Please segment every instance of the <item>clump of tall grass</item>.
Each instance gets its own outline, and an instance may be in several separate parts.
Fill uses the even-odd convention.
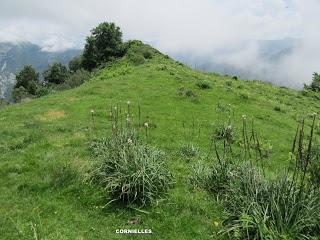
[[[111,135],[101,139],[95,140],[92,144],[91,148],[95,161],[91,175],[92,181],[99,184],[105,189],[107,198],[110,202],[118,200],[126,204],[134,203],[144,205],[159,197],[166,192],[173,182],[173,178],[166,165],[164,159],[164,153],[158,149],[150,146],[144,143],[138,133],[134,128],[133,119],[131,113],[131,106],[128,101],[128,109],[126,113],[125,123],[122,123],[119,110],[116,108],[110,112],[111,124],[112,128]]]
[[[182,144],[180,147],[180,155],[183,157],[190,158],[195,157],[199,154],[199,150],[198,147],[196,147],[193,143],[189,142],[189,143]]]
[[[253,126],[250,132],[247,128],[246,116],[243,116],[242,137],[242,151],[230,151],[229,142],[223,141],[222,153],[215,139],[213,144],[216,158],[210,165],[202,166],[198,162],[193,168],[194,173],[190,180],[195,186],[202,187],[221,199],[227,211],[227,216],[223,223],[223,228],[220,233],[234,239],[309,239],[318,237],[320,233],[320,196],[319,185],[312,178],[312,167],[316,159],[315,142],[314,138],[315,116],[311,125],[309,134],[305,143],[306,128],[303,122],[297,131],[291,151],[292,160],[295,166],[292,173],[287,169],[282,177],[270,179],[265,176],[264,168],[259,155],[259,140]]]

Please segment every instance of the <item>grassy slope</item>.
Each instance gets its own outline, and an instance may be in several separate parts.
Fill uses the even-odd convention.
[[[222,105],[231,104],[235,110],[236,119],[241,119],[242,113],[255,120],[256,126],[263,138],[269,140],[273,146],[273,154],[267,163],[270,173],[274,173],[285,164],[298,119],[312,112],[319,112],[319,106],[314,98],[305,96],[296,91],[277,87],[257,81],[237,81],[230,78],[192,70],[159,54],[141,66],[132,66],[123,60],[98,74],[95,78],[76,89],[58,93],[24,103],[8,107],[0,110],[0,239],[87,239],[136,239],[137,236],[115,235],[115,228],[152,228],[154,235],[138,237],[140,239],[212,239],[215,229],[213,222],[221,219],[223,210],[207,193],[191,189],[187,182],[190,164],[179,157],[177,153],[180,144],[186,141],[183,122],[189,129],[193,122],[201,126],[200,139],[194,140],[205,152],[209,143],[210,125],[220,117],[215,109],[219,101]],[[167,200],[159,202],[145,209],[149,214],[113,205],[103,208],[105,202],[98,187],[86,185],[72,178],[72,174],[61,174],[62,169],[66,165],[83,176],[90,165],[90,157],[88,146],[92,138],[106,134],[108,123],[107,113],[111,104],[125,104],[130,99],[136,112],[137,102],[141,103],[143,119],[148,119],[157,126],[150,131],[150,143],[159,147],[167,152],[167,162],[176,179],[176,185],[169,193]],[[180,87],[190,88],[199,95],[197,102],[187,97],[182,97],[177,94]],[[213,88],[208,90],[201,90],[196,87],[196,82],[204,79],[210,82]],[[127,225],[128,218],[139,215],[142,222],[138,225]],[[96,112],[96,131],[93,130],[90,112],[92,108]],[[280,106],[281,111],[275,111],[274,106]]]

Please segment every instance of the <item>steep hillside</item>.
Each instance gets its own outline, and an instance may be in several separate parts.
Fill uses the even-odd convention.
[[[80,54],[80,50],[72,49],[60,52],[50,52],[42,51],[39,46],[28,42],[14,43],[10,43],[6,42],[2,43],[0,41],[0,98],[9,99],[11,95],[11,91],[13,86],[15,82],[15,74],[22,69],[24,65],[32,65],[37,71],[41,72],[46,69],[48,65],[57,62],[61,62],[66,65],[72,58]]]
[[[188,183],[192,161],[188,162],[178,154],[180,145],[187,142],[192,141],[200,148],[204,155],[209,151],[213,126],[220,120],[226,120],[223,109],[232,109],[236,121],[240,127],[241,117],[244,113],[251,122],[252,118],[261,137],[271,154],[265,163],[270,177],[283,169],[287,161],[298,120],[302,118],[308,119],[309,113],[320,111],[319,96],[284,88],[280,88],[267,83],[232,79],[230,76],[222,76],[193,70],[159,53],[155,53],[152,58],[135,64],[125,58],[103,69],[91,80],[78,88],[53,94],[27,102],[10,106],[0,110],[0,239],[151,239],[149,235],[127,236],[116,234],[115,229],[137,229],[152,228],[152,239],[219,239],[214,234],[224,213],[222,206],[207,193],[201,190],[192,188]],[[158,147],[166,152],[166,161],[175,178],[176,183],[166,198],[140,210],[125,207],[114,204],[107,205],[102,191],[98,186],[90,185],[84,180],[92,161],[89,149],[90,142],[96,137],[106,135],[110,128],[108,113],[111,106],[126,108],[127,101],[131,102],[134,116],[138,116],[138,103],[141,107],[142,120],[151,123],[148,140],[150,144]],[[129,225],[128,220],[139,215],[139,225]],[[201,89],[196,84],[203,81],[210,85],[211,89]],[[94,109],[94,123],[90,111]]]

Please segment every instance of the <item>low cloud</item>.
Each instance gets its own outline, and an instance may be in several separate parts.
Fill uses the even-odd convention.
[[[310,82],[313,71],[320,71],[320,35],[316,25],[320,22],[320,16],[317,12],[320,8],[320,2],[316,0],[307,0],[303,1],[295,0],[201,0],[197,1],[189,0],[165,0],[161,1],[151,0],[90,0],[57,0],[53,2],[34,0],[25,1],[11,0],[2,0],[0,12],[0,41],[19,41],[26,40],[40,44],[44,50],[55,51],[73,47],[82,47],[86,36],[94,26],[103,21],[114,21],[123,29],[125,39],[140,39],[153,45],[168,54],[177,55],[187,52],[195,58],[199,56],[206,56],[206,62],[219,62],[251,74],[251,78],[258,78],[268,80],[282,85],[301,87],[304,82]],[[299,43],[289,52],[276,61],[271,61],[262,57],[259,51],[259,40],[285,39],[287,38],[299,39]]]

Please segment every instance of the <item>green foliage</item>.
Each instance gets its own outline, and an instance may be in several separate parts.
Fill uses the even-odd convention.
[[[153,238],[187,240],[196,239],[235,239],[232,237],[217,235],[220,230],[237,225],[228,225],[230,210],[224,204],[224,195],[211,196],[216,193],[197,188],[190,190],[184,180],[190,176],[189,165],[184,160],[176,156],[181,143],[191,141],[198,144],[205,153],[213,148],[209,140],[212,136],[211,126],[228,108],[228,103],[233,105],[236,117],[245,113],[255,119],[255,125],[260,134],[273,144],[272,155],[267,159],[252,163],[258,170],[262,162],[265,166],[265,177],[260,173],[262,180],[279,179],[275,176],[283,169],[288,160],[288,151],[292,144],[290,140],[296,130],[296,123],[309,113],[318,111],[316,93],[308,90],[305,96],[293,89],[287,89],[283,95],[278,95],[279,87],[269,84],[243,80],[233,81],[234,88],[239,84],[244,88],[228,92],[225,83],[227,78],[204,72],[197,71],[156,53],[153,57],[138,67],[129,64],[126,58],[118,60],[98,72],[89,82],[76,89],[60,92],[23,104],[11,105],[0,110],[0,159],[1,163],[0,174],[1,189],[0,200],[0,230],[0,238],[5,240],[18,239],[35,239],[34,232],[39,233],[38,238],[57,239],[116,239],[114,231],[109,231],[127,225],[128,219],[140,215],[141,222],[133,228],[150,225],[154,231]],[[73,170],[80,173],[80,180],[86,177],[91,168],[92,161],[88,152],[88,144],[93,136],[99,138],[106,135],[105,125],[109,124],[106,112],[109,106],[117,102],[128,102],[143,101],[140,123],[155,121],[158,128],[150,128],[148,144],[161,149],[165,149],[168,167],[177,180],[176,186],[168,191],[167,200],[154,201],[152,205],[142,210],[113,204],[107,205],[104,198],[106,194],[103,188],[96,184],[82,184],[81,181],[72,180]],[[189,98],[177,97],[177,89],[181,86],[201,94],[201,102],[193,105]],[[198,172],[206,172],[197,180],[209,183],[206,176],[212,165],[219,169],[211,160],[212,150],[208,158],[202,159],[205,163],[196,165]],[[200,133],[197,141],[186,135],[181,123],[193,123],[199,124]],[[195,79],[206,79],[215,86],[209,91],[200,91],[195,85]],[[233,128],[236,134],[233,152],[244,151],[243,143],[238,140],[238,128]],[[286,106],[287,102],[291,104],[282,115],[274,111],[273,106]],[[91,109],[95,109],[95,130],[92,130],[89,113]],[[243,91],[249,93],[251,101],[241,101],[238,94]],[[236,217],[243,222],[254,218],[244,213]],[[138,126],[139,113],[134,111],[134,126]],[[306,182],[312,181],[311,172],[306,173]],[[144,138],[144,127],[139,132],[140,140]],[[223,138],[217,142],[219,150],[224,142]],[[231,173],[239,173],[232,168],[239,165],[231,164]],[[215,106],[219,102],[219,111],[214,112]],[[167,70],[160,71],[159,66],[165,66]],[[61,168],[70,165],[71,171]],[[255,158],[255,152],[251,150],[251,156]],[[244,234],[243,230],[236,230],[240,234]],[[174,76],[170,76],[168,72],[174,72]],[[305,139],[309,139],[309,134],[305,134]],[[240,159],[234,155],[233,161]],[[219,151],[222,159],[223,150]],[[122,107],[123,114],[127,109]],[[231,231],[230,235],[238,234]],[[309,129],[309,123],[304,128]],[[319,238],[319,233],[314,239]],[[225,179],[222,175],[219,179]]]
[[[201,162],[197,163],[193,168],[193,174],[189,181],[195,186],[203,188],[210,192],[223,201],[225,208],[228,212],[227,216],[223,223],[224,226],[220,233],[234,239],[307,239],[319,236],[320,232],[320,191],[318,187],[318,183],[313,181],[307,181],[308,168],[314,160],[311,147],[313,144],[313,133],[315,126],[315,118],[314,116],[306,151],[303,150],[304,142],[303,144],[305,125],[300,126],[296,135],[293,146],[293,152],[298,149],[295,160],[295,169],[292,177],[286,171],[283,176],[271,180],[265,177],[263,165],[261,169],[253,165],[254,159],[250,153],[247,131],[244,118],[243,132],[244,152],[234,152],[228,147],[228,143],[224,141],[224,147],[223,154],[219,154],[219,149],[214,143],[217,161],[213,161],[211,166],[207,164],[200,166]],[[256,158],[256,165],[260,164]],[[301,168],[301,161],[303,164]]]
[[[187,89],[183,87],[182,87],[178,89],[178,93],[180,96],[189,97],[187,98],[197,99],[198,95],[193,91],[191,89]]]
[[[319,92],[320,92],[320,74],[315,72],[313,75],[312,82],[309,87],[312,91]]]
[[[17,88],[14,88],[12,95],[15,102],[20,102],[24,99],[28,97],[31,97],[27,90],[22,86],[21,86]]]
[[[60,84],[65,82],[69,75],[68,68],[61,63],[54,63],[46,70],[43,72],[43,76],[46,83],[53,84]]]
[[[237,239],[305,239],[305,237],[314,237],[319,234],[320,208],[320,196],[318,191],[311,190],[309,187],[299,184],[286,177],[274,180],[267,180],[262,177],[261,173],[248,165],[239,167],[237,172],[232,172],[230,184],[225,193],[225,205],[230,212],[228,219],[224,223],[226,228],[221,232]]]
[[[21,88],[22,89],[16,91],[15,96],[18,98],[22,97],[24,95],[23,92],[24,90],[27,94],[36,95],[37,85],[39,81],[39,73],[37,73],[35,69],[30,65],[26,65],[16,76],[16,84],[14,88],[18,89],[21,87],[23,87],[23,89]]]
[[[71,73],[74,73],[78,71],[79,70],[81,70],[82,66],[82,58],[81,56],[77,56],[75,57],[69,61],[68,66]]]
[[[205,81],[201,81],[196,84],[200,89],[210,89],[211,87],[210,83],[209,82],[204,80]]]
[[[91,146],[93,156],[96,160],[91,175],[92,180],[102,186],[107,191],[107,198],[111,201],[120,201],[126,204],[137,203],[135,204],[143,205],[151,203],[154,199],[158,198],[169,189],[173,182],[173,178],[166,165],[164,159],[164,152],[161,151],[144,143],[138,137],[137,133],[132,127],[133,125],[131,111],[131,104],[129,101],[126,117],[125,124],[121,123],[123,117],[119,108],[112,109],[110,113],[112,132],[111,136],[94,141]],[[146,139],[148,139],[148,130],[150,123],[144,123]],[[94,125],[94,115],[92,115],[92,120]]]
[[[130,62],[134,65],[140,65],[144,63],[146,61],[144,60],[150,59],[154,56],[155,52],[154,48],[153,50],[149,45],[144,44],[140,41],[134,40],[130,41],[128,41],[125,45],[126,51],[126,55],[129,61]]]
[[[93,29],[91,31],[91,35],[87,37],[82,58],[82,66],[87,70],[91,70],[97,67],[102,64],[123,56],[125,52],[125,49],[122,40],[122,33],[119,27],[113,23],[103,22]]]
[[[231,85],[232,87],[232,81],[229,80],[225,82],[226,85],[230,87]]]
[[[4,107],[10,104],[7,100],[0,98],[0,108],[3,107]]]
[[[92,73],[83,69],[79,69],[69,75],[68,76],[64,83],[63,83],[56,88],[59,90],[63,90],[75,88],[81,85],[86,81],[90,79],[93,75]]]
[[[172,177],[165,165],[163,158],[164,154],[156,148],[150,147],[140,142],[127,132],[123,131],[118,133],[109,138],[94,142],[92,146],[96,155],[100,160],[96,162],[92,175],[94,181],[100,184],[106,191],[111,201],[119,200],[127,204],[131,203],[135,203],[144,205],[161,196],[161,194],[167,191],[172,182]]]
[[[131,63],[136,66],[143,64],[145,62],[145,58],[141,55],[137,54],[128,54],[128,58]]]
[[[182,157],[189,158],[195,157],[199,154],[199,150],[193,143],[189,142],[190,143],[182,144],[180,147],[180,153]]]
[[[276,106],[275,105],[274,110],[280,112],[281,110],[280,106]]]

